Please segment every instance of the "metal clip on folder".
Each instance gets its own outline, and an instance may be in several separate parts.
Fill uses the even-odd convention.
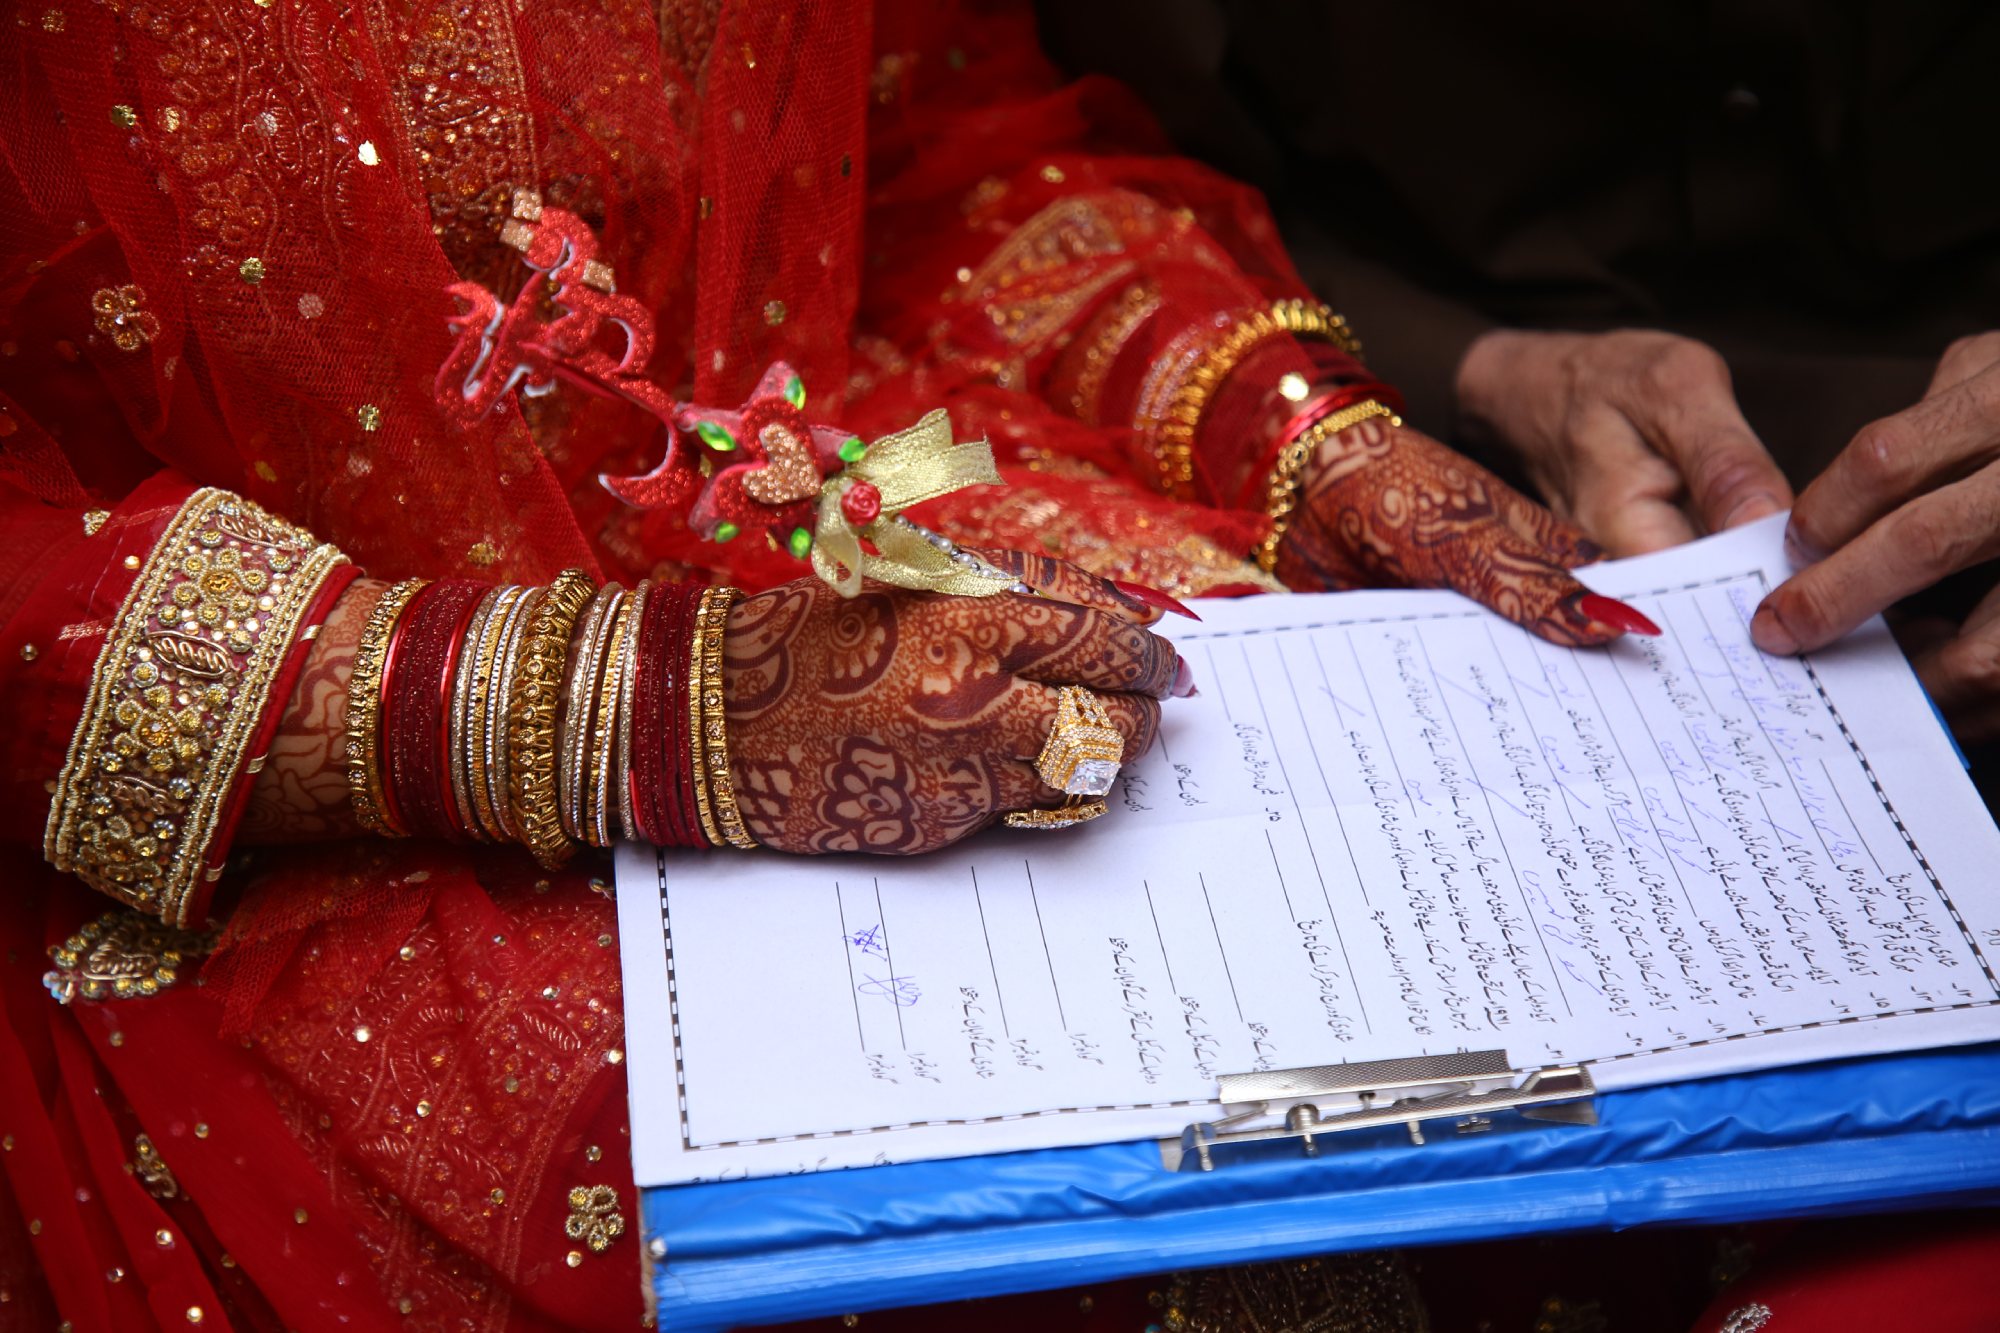
[[[1525,1072],[1515,1070],[1503,1049],[1223,1076],[1219,1081],[1221,1103],[1248,1108],[1217,1119],[1188,1125],[1178,1140],[1161,1140],[1162,1157],[1168,1170],[1213,1170],[1215,1149],[1288,1139],[1301,1140],[1305,1156],[1317,1156],[1319,1136],[1403,1124],[1413,1144],[1425,1144],[1424,1122],[1450,1119],[1460,1135],[1492,1130],[1496,1113],[1510,1113],[1533,1120],[1573,1124],[1596,1124],[1595,1086],[1585,1066],[1568,1066]],[[1353,1103],[1352,1108],[1325,1115],[1319,1102],[1330,1097]],[[1281,1114],[1282,1123],[1251,1127],[1250,1123]]]

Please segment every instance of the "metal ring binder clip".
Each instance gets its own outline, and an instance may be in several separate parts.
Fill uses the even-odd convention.
[[[1426,1143],[1425,1124],[1449,1119],[1459,1135],[1494,1130],[1500,1116],[1579,1125],[1596,1124],[1595,1086],[1586,1066],[1576,1065],[1519,1072],[1502,1049],[1224,1076],[1218,1082],[1223,1105],[1248,1107],[1214,1120],[1189,1124],[1178,1139],[1161,1140],[1162,1157],[1168,1170],[1214,1170],[1216,1149],[1298,1139],[1305,1156],[1317,1156],[1322,1136],[1402,1124],[1414,1146]],[[1331,1096],[1350,1105],[1329,1115],[1321,1103]],[[1280,1123],[1256,1124],[1276,1115]]]

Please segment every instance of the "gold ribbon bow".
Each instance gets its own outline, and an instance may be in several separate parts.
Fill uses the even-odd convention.
[[[955,443],[947,411],[936,408],[911,427],[874,441],[861,458],[827,480],[821,489],[811,556],[817,574],[844,597],[856,596],[864,579],[874,579],[900,587],[967,596],[985,596],[1008,591],[1012,580],[975,571],[932,542],[923,528],[899,517],[901,511],[969,485],[1001,483],[988,442]],[[875,486],[880,495],[880,514],[860,528],[848,519],[842,503],[847,490],[859,481]],[[878,553],[868,554],[860,544],[865,537]]]

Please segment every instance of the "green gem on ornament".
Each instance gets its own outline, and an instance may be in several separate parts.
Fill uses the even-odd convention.
[[[794,408],[802,410],[805,404],[806,398],[805,390],[801,378],[795,375],[788,379],[783,390],[784,395]]]
[[[694,429],[699,439],[710,448],[722,452],[734,451],[737,447],[737,440],[726,428],[717,423],[703,420],[696,422]]]
[[[723,521],[715,527],[713,539],[719,543],[725,543],[737,537],[741,530],[739,526],[731,522]]]
[[[838,451],[839,458],[849,464],[860,461],[867,451],[867,445],[858,437],[850,437],[840,447]]]
[[[813,539],[810,531],[804,527],[798,527],[793,530],[789,539],[789,546],[791,553],[795,558],[802,559],[806,558],[811,548]]]

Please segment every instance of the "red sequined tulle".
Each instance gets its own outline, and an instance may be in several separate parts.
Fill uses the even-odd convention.
[[[970,542],[1031,546],[1183,594],[1254,587],[1259,514],[1162,499],[1127,426],[1085,424],[1070,401],[1098,318],[1138,283],[1162,294],[1159,309],[1102,376],[1094,422],[1127,421],[1140,370],[1180,327],[1303,293],[1254,194],[1175,156],[1126,94],[1098,81],[1063,87],[1040,56],[1023,6],[598,0],[36,0],[0,32],[0,613],[13,607],[49,544],[163,466],[245,494],[339,545],[372,574],[538,581],[573,563],[619,577],[725,577],[755,587],[798,576],[801,564],[754,542],[695,543],[676,514],[622,509],[595,478],[646,471],[660,456],[659,423],[635,405],[561,387],[456,423],[434,391],[454,348],[452,283],[474,282],[509,302],[532,275],[501,233],[523,191],[588,223],[623,295],[653,313],[652,380],[676,395],[732,404],[774,359],[799,368],[817,419],[878,434],[945,404],[962,436],[990,435],[1011,487],[949,496],[923,517]],[[74,1328],[183,1326],[193,1306],[246,1326],[456,1328],[629,1326],[639,1320],[637,1214],[626,1148],[612,913],[588,869],[544,877],[520,856],[359,844],[258,855],[243,871],[223,947],[201,978],[152,1000],[58,1009],[37,993],[43,946],[104,906],[24,856],[8,867],[0,1109],[38,1149],[7,1161],[15,1207],[0,1193],[0,1264],[47,1273],[1,1276],[27,1305],[53,1293]],[[1230,495],[1253,450],[1249,406],[1224,399],[1199,444],[1205,493]],[[602,1211],[573,1224],[572,1189],[615,1191],[616,1234]],[[177,1181],[165,1195],[135,1169],[140,1133]],[[1286,344],[1259,376],[1311,365]]]

